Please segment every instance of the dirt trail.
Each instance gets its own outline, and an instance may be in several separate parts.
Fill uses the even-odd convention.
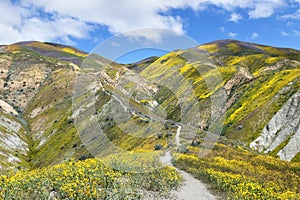
[[[176,142],[177,147],[181,145],[180,142],[180,136],[179,138],[181,130],[181,126],[177,124],[177,128],[178,126],[176,133],[176,138],[175,136]]]
[[[184,180],[183,186],[178,190],[177,191],[173,191],[171,196],[174,196],[176,200],[216,200],[220,198],[218,198],[212,194],[211,194],[206,185],[199,180],[194,178],[193,176],[183,171],[176,168],[179,173],[183,176]],[[172,157],[169,151],[165,155],[160,157],[161,162],[165,165],[168,165],[173,166],[171,162]]]
[[[210,193],[205,184],[204,184],[200,181],[194,178],[194,177],[187,173],[181,170],[178,170],[182,175],[185,181],[183,187],[173,193],[177,196],[177,199],[180,200],[213,200],[218,199],[217,197]]]

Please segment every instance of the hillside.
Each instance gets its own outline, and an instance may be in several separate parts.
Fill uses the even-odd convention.
[[[98,55],[90,55],[75,48],[50,43],[24,42],[0,47],[0,99],[1,167],[4,171],[10,167],[24,169],[42,167],[65,162],[71,158],[83,160],[95,156],[103,157],[115,151],[111,143],[124,150],[151,151],[160,145],[164,148],[175,146],[175,137],[178,125],[182,125],[181,142],[187,147],[192,144],[199,148],[209,133],[219,130],[223,140],[234,143],[276,156],[283,160],[300,161],[299,97],[300,85],[300,52],[296,50],[278,48],[229,40],[222,40],[209,43],[191,49],[175,51],[158,58],[152,58],[129,65],[123,65],[112,62]],[[88,128],[97,123],[104,134],[97,136]],[[187,91],[194,91],[190,98],[182,98]],[[88,86],[90,90],[80,89],[81,84]],[[217,128],[224,121],[223,129]],[[172,92],[168,85],[176,89]],[[188,113],[183,118],[181,113]],[[219,104],[214,107],[211,102]],[[106,144],[104,139],[111,141]],[[184,127],[189,123],[189,128]],[[129,100],[127,94],[131,94]]]

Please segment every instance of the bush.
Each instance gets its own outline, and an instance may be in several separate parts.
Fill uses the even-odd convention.
[[[163,148],[164,147],[160,144],[156,144],[154,148],[156,150],[162,150]]]
[[[166,137],[171,137],[173,134],[169,132],[167,134],[166,132]]]
[[[163,137],[163,135],[164,134],[161,133],[157,134],[157,138],[160,139],[164,138]]]
[[[180,153],[184,154],[189,152],[189,150],[186,146],[182,145],[178,147],[180,148],[178,149],[179,153]]]

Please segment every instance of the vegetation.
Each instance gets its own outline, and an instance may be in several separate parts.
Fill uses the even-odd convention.
[[[47,199],[51,190],[59,193],[63,198],[74,199],[141,199],[148,193],[153,192],[165,197],[172,189],[176,189],[180,184],[182,178],[173,167],[158,167],[152,170],[141,173],[128,172],[114,169],[111,168],[102,161],[97,159],[88,159],[84,161],[76,161],[72,160],[66,163],[45,168],[42,168],[30,171],[20,171],[16,173],[12,173],[0,176],[0,199]],[[120,157],[117,162],[122,162],[122,165],[133,165],[132,159],[127,160]],[[152,160],[152,156],[144,157],[144,161],[148,162]],[[134,164],[140,164],[136,162]]]
[[[299,186],[300,180],[300,163],[289,163],[272,157],[261,155],[245,150],[238,146],[235,148],[222,144],[217,144],[209,155],[204,158],[200,158],[194,154],[176,154],[173,161],[175,166],[192,174],[196,177],[212,184],[217,190],[222,192],[228,199],[244,199],[289,200],[295,200],[300,198],[300,190]]]
[[[199,118],[199,126],[204,133],[213,122],[212,113],[224,114],[225,124],[222,132],[223,136],[244,146],[230,147],[230,144],[218,144],[206,158],[200,158],[195,155],[201,145],[201,139],[192,142],[187,133],[181,135],[181,143],[173,163],[179,168],[191,173],[196,177],[211,183],[229,199],[300,199],[300,163],[300,152],[295,156],[290,164],[275,158],[278,152],[294,139],[293,134],[268,154],[274,157],[259,155],[243,148],[256,139],[266,125],[291,96],[300,90],[300,52],[295,50],[275,48],[230,40],[213,42],[193,49],[173,51],[159,58],[147,59],[138,63],[123,65],[112,62],[95,54],[89,55],[77,49],[57,44],[30,42],[8,46],[6,51],[0,54],[1,80],[4,88],[0,92],[2,99],[20,113],[16,116],[0,112],[0,117],[12,124],[20,124],[20,129],[14,132],[12,125],[0,124],[0,130],[3,136],[0,141],[1,150],[0,154],[2,170],[11,169],[22,169],[18,172],[13,172],[0,176],[0,199],[47,199],[51,190],[57,191],[63,198],[76,199],[137,199],[145,197],[150,193],[157,193],[164,196],[180,185],[181,178],[173,167],[161,167],[157,158],[163,149],[174,149],[174,141],[177,128],[176,123],[190,123]],[[75,101],[79,108],[78,113],[95,103],[95,107],[91,116],[96,118],[104,134],[115,146],[131,153],[109,156],[101,160],[88,158],[92,157],[81,140],[76,128],[76,113],[72,108],[72,98],[74,83],[84,72],[90,72],[95,81],[89,86],[91,90],[85,92]],[[114,106],[112,93],[122,99],[131,94],[129,105],[125,112],[123,107],[116,108],[116,114],[128,113],[128,121],[117,122],[111,112]],[[219,92],[224,87],[227,95],[225,110],[212,110],[213,106],[210,97]],[[137,72],[145,79],[135,79],[135,75],[122,87],[127,92],[119,91],[115,88],[124,74],[129,74],[130,70]],[[26,143],[25,147],[6,144],[12,134]],[[152,110],[171,121],[162,123],[152,117]],[[185,92],[191,86],[196,99],[189,97]],[[99,145],[92,133],[90,147]],[[187,112],[195,109],[194,115],[181,116],[182,112]],[[81,125],[87,128],[90,118],[86,117]],[[111,149],[103,148],[102,154],[110,153]],[[181,106],[183,102],[190,105],[184,110]],[[95,102],[86,101],[91,94]],[[125,130],[135,130],[128,134]],[[15,163],[10,161],[15,158]]]

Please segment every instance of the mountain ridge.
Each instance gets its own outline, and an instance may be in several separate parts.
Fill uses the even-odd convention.
[[[250,42],[240,41],[241,40],[227,39],[222,39],[220,40],[216,40],[209,42],[201,44],[200,46],[204,45],[215,44],[220,44],[224,45],[232,43],[241,44],[245,46],[247,46],[247,45],[255,47],[255,46],[270,47],[275,48],[281,50],[290,50],[300,52],[300,50],[299,49],[284,47],[275,46],[271,46],[266,44],[262,44]]]

